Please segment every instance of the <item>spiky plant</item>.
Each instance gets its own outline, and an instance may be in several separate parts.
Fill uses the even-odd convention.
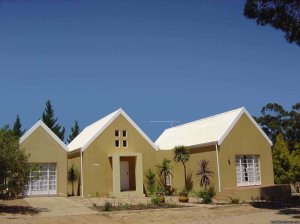
[[[209,165],[209,161],[207,160],[201,160],[199,163],[199,168],[196,174],[199,178],[199,183],[201,187],[203,187],[203,185],[206,190],[208,185],[209,186],[211,183],[211,179],[213,175],[213,171],[210,170]]]

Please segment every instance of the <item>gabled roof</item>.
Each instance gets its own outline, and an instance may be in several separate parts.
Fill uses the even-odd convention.
[[[63,141],[42,121],[40,120],[33,126],[20,138],[19,143],[20,144],[26,140],[37,128],[41,127],[57,142],[64,150],[68,151],[67,147]]]
[[[99,120],[92,124],[88,126],[71,142],[68,146],[70,152],[76,150],[81,149],[79,150],[83,151],[101,134],[117,117],[121,114],[128,120],[130,124],[134,126],[134,127],[153,147],[153,148],[157,150],[156,146],[151,140],[137,125],[121,108],[116,111],[115,111]]]
[[[172,149],[176,146],[183,145],[188,147],[208,145],[216,144],[221,145],[224,140],[230,132],[234,126],[243,114],[246,114],[247,116],[269,143],[272,146],[272,142],[256,122],[246,109],[243,107],[213,116],[198,120],[188,123],[167,129],[159,136],[155,143],[160,149],[165,150]]]

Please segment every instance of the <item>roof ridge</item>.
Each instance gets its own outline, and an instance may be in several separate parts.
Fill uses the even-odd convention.
[[[213,115],[199,119],[189,122],[179,125],[169,128],[165,129],[165,131],[172,129],[174,129],[184,126],[189,125],[193,123],[195,123],[206,120],[219,116],[230,113],[236,111],[245,109],[245,107],[242,107],[228,111]]]
[[[108,116],[112,116],[111,115],[116,113],[120,111],[121,109],[120,107],[119,109],[112,112],[103,117],[92,123],[85,127],[83,130],[89,127],[90,127],[100,121],[108,117]]]

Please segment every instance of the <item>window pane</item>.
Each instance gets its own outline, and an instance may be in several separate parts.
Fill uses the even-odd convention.
[[[122,131],[122,136],[125,137],[127,137],[127,131],[125,130]]]
[[[115,130],[115,137],[119,137],[119,130]]]
[[[123,140],[123,147],[127,147],[127,140]]]
[[[119,147],[119,143],[120,145],[119,141],[120,140],[115,140],[115,147]]]

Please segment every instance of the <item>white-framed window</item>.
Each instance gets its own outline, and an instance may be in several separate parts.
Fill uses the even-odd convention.
[[[171,175],[167,175],[166,178],[166,185],[168,186],[172,186],[172,176]]]
[[[257,185],[261,185],[260,163],[259,156],[257,155],[237,155],[236,158],[236,172],[237,186],[246,186]]]
[[[125,148],[129,147],[128,146],[128,144],[127,140],[123,140],[122,142],[122,146]]]
[[[127,138],[127,130],[123,130],[122,132],[122,136],[123,138]]]
[[[120,133],[119,130],[115,130],[115,137],[120,137]]]

